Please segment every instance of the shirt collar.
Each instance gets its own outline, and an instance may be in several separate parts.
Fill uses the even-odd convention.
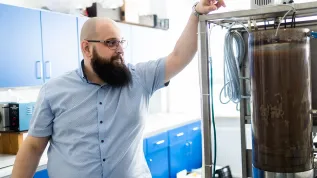
[[[79,73],[80,73],[80,77],[88,83],[89,83],[89,82],[86,75],[84,71],[84,60],[82,60],[81,63]]]
[[[102,86],[102,87],[106,85],[106,83],[102,85],[101,85],[94,83],[90,82],[87,77],[85,73],[85,69],[84,71],[85,67],[84,64],[84,60],[82,60],[81,63],[79,71],[81,79],[86,82],[90,84],[99,85],[97,86]]]

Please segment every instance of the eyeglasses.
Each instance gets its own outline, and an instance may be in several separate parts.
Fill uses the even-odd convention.
[[[110,40],[86,40],[89,42],[98,42],[102,43],[110,49],[112,50],[116,50],[118,47],[119,45],[119,43],[124,50],[127,46],[127,40],[121,39],[123,40],[112,39],[108,39]]]

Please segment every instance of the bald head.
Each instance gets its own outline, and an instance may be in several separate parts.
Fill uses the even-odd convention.
[[[113,31],[119,30],[116,24],[116,22],[108,18],[102,17],[95,17],[88,19],[84,24],[81,30],[80,41],[82,41],[88,39],[93,39],[95,40],[99,38],[101,34],[102,35],[103,35],[108,32]]]

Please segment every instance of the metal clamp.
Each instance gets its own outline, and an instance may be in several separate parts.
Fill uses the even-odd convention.
[[[312,116],[314,117],[315,116],[316,118],[317,114],[317,109],[312,109],[311,111],[310,109],[310,114],[314,115]]]

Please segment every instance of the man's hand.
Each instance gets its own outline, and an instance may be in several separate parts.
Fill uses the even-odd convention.
[[[203,14],[207,14],[211,12],[216,10],[221,7],[226,7],[224,0],[217,0],[219,1],[213,0],[200,0],[200,1],[196,6],[196,8],[195,8],[197,12]]]

